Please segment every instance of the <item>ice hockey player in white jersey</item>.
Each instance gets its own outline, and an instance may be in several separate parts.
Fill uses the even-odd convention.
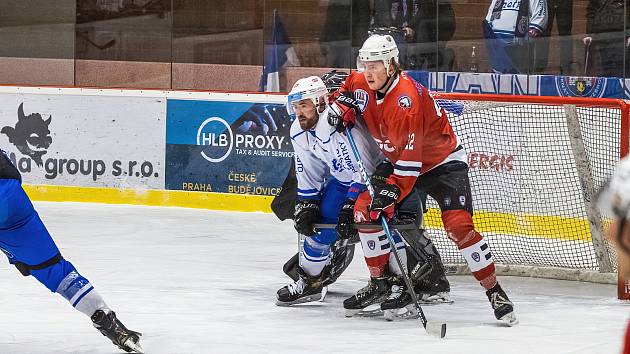
[[[291,140],[295,153],[297,184],[297,199],[294,218],[295,227],[298,232],[306,237],[304,245],[299,254],[298,279],[277,291],[277,305],[289,305],[322,299],[324,288],[322,274],[324,269],[329,263],[331,245],[337,241],[339,237],[348,238],[355,236],[353,208],[357,195],[366,188],[346,135],[337,132],[327,123],[328,107],[326,101],[327,89],[320,77],[313,76],[297,80],[288,96],[287,110],[296,117],[291,128]],[[353,129],[355,141],[364,158],[364,163],[369,175],[373,172],[376,165],[384,159],[379,148],[369,136],[363,133],[364,129],[359,125]],[[314,223],[337,223],[336,229],[315,230]],[[379,290],[379,300],[385,299],[390,286],[384,281]],[[399,237],[398,252],[406,260],[404,244]],[[401,273],[395,265],[391,265],[392,272]]]
[[[344,239],[340,239],[331,246],[330,264],[326,266],[321,276],[324,278],[323,285],[328,286],[334,283],[347,268],[352,261],[354,256],[355,244],[358,243],[358,236],[352,240]],[[297,178],[295,170],[295,160],[292,158],[292,164],[282,185],[281,192],[275,196],[271,204],[271,208],[275,215],[282,221],[289,219],[293,220],[297,196]],[[327,89],[329,97],[340,88],[342,84],[349,74],[343,71],[333,70],[321,76],[321,78]],[[283,271],[293,280],[297,280],[298,276],[299,254],[304,242],[305,237],[298,234],[298,250],[283,266]]]
[[[494,71],[500,73],[527,73],[528,49],[524,44],[529,40],[540,37],[545,30],[547,25],[548,13],[546,0],[492,0],[487,15],[483,23],[483,30],[491,66]]]

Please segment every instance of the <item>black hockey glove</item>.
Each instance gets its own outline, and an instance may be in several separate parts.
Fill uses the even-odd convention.
[[[342,205],[338,214],[338,222],[336,226],[336,230],[339,235],[340,239],[349,239],[356,235],[357,231],[354,227],[354,210],[355,200],[349,199]]]
[[[296,204],[294,220],[294,226],[297,232],[306,236],[310,236],[315,235],[316,231],[313,225],[316,222],[320,219],[320,212],[319,205],[318,201],[312,200],[301,200]]]
[[[386,184],[382,186],[374,186],[374,197],[371,202],[369,209],[370,213],[370,218],[374,221],[378,221],[380,216],[384,215],[387,220],[391,219],[394,213],[395,204],[401,192],[397,186],[393,184]]]
[[[346,128],[352,128],[356,122],[357,117],[361,114],[360,108],[350,92],[343,92],[337,91],[331,98],[329,113],[328,118],[328,122],[330,125],[335,127],[336,131],[340,133],[345,131]]]
[[[379,187],[383,186],[387,183],[387,179],[392,173],[393,175],[394,168],[393,164],[388,160],[383,160],[377,167],[370,179],[370,183],[375,187]]]

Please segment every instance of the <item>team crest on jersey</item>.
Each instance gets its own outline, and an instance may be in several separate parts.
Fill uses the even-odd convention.
[[[368,104],[369,100],[369,95],[365,90],[361,89],[358,89],[354,91],[354,98],[358,105],[362,113],[363,112],[364,112]]]
[[[369,240],[367,243],[368,246],[370,250],[374,250],[376,246],[376,244],[374,240]]]
[[[465,206],[466,201],[466,197],[465,196],[461,196],[460,195],[459,200],[461,206]]]
[[[472,259],[476,262],[479,262],[481,258],[478,252],[473,252],[471,255]]]
[[[342,165],[339,161],[338,159],[334,159],[330,162],[332,162],[333,168],[336,171],[341,172],[343,169]]]
[[[411,100],[408,96],[404,95],[398,98],[398,104],[401,108],[406,109],[411,107]]]

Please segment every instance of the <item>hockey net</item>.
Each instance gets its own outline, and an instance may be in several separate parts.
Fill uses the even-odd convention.
[[[616,282],[616,253],[604,236],[611,218],[600,214],[595,205],[594,195],[610,176],[617,161],[628,151],[628,108],[624,101],[609,99],[459,94],[436,94],[436,102],[447,109],[450,122],[468,153],[469,173],[473,196],[475,227],[486,239],[491,248],[499,274],[546,277],[604,282]],[[444,231],[437,203],[429,198],[425,226],[451,271],[461,271],[466,268],[464,259]]]

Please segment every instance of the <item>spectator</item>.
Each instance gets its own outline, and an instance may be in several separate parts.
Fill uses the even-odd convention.
[[[412,43],[416,35],[416,30],[420,16],[421,0],[370,0],[370,17],[369,34],[374,34],[391,35],[397,43],[400,53],[401,66],[407,70],[409,67],[409,48],[408,43]]]
[[[573,41],[571,36],[572,32],[573,12],[573,0],[547,0],[549,15],[546,29],[543,33],[541,40],[535,48],[536,52],[534,67],[535,72],[543,72],[546,68],[548,64],[548,59],[549,45],[554,18],[556,21],[560,45],[560,74],[565,75],[569,75],[572,73],[571,66],[573,62]]]
[[[325,66],[333,68],[350,68],[355,66],[356,52],[353,48],[358,48],[367,37],[367,33],[370,20],[370,11],[369,2],[364,0],[330,0],[328,5],[325,23],[321,36],[321,45],[322,53],[326,59]],[[351,17],[351,22],[347,20]]]
[[[628,20],[628,16],[624,10],[624,0],[590,0],[587,7],[587,36],[583,38],[586,53],[585,58],[585,74],[595,76],[605,76],[620,77],[624,76],[624,59],[625,53],[630,43],[627,39],[624,33],[624,20]]]
[[[483,23],[483,31],[491,67],[494,72],[501,73],[511,73],[516,74],[529,72],[530,54],[531,53],[529,44],[530,40],[540,37],[547,25],[547,0],[528,0],[524,1],[518,0],[511,1],[499,0],[492,0],[488,13]]]
[[[454,55],[452,49],[446,47],[447,42],[453,37],[455,30],[455,15],[450,0],[420,0],[419,10],[417,16],[414,44],[409,45],[410,49],[410,62],[407,69],[437,70],[442,71],[451,71],[454,60]]]
[[[338,68],[355,67],[355,60],[358,49],[371,33],[392,35],[399,47],[401,63],[404,69],[450,70],[453,62],[453,53],[446,48],[447,41],[451,39],[455,30],[453,10],[449,0],[330,0],[321,41],[322,52],[326,58],[325,66]],[[351,17],[351,24],[346,20]]]

